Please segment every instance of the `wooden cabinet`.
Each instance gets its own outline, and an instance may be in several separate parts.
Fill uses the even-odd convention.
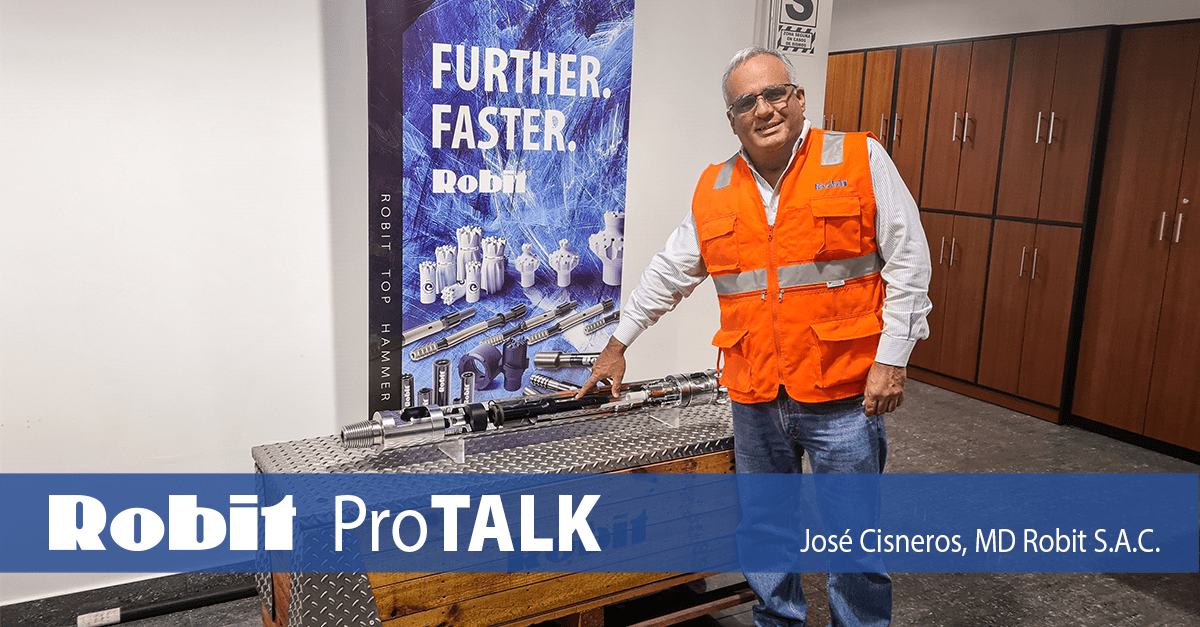
[[[1010,64],[1012,48],[1012,39],[1002,39],[973,43],[970,79],[963,119],[961,138],[962,150],[959,162],[958,186],[954,207],[958,211],[983,214],[993,213]]]
[[[1108,30],[1093,30],[1069,33],[1018,37],[1014,44],[1012,77],[998,194],[997,214],[1078,223],[1083,220],[1093,149]]]
[[[954,215],[921,211],[921,218],[931,255],[931,274],[928,292],[928,296],[932,304],[932,309],[927,317],[930,333],[929,338],[917,342],[910,356],[909,364],[933,371],[937,371],[940,364],[943,322],[945,314],[946,277],[947,273],[946,256],[946,246],[952,239]]]
[[[1200,20],[1160,25],[1092,28],[831,55],[826,105],[828,128],[877,132],[920,207],[932,257],[930,339],[917,343],[910,360],[918,377],[1049,419],[1071,414],[1200,451],[1200,396],[1189,392],[1200,380],[1200,325],[1193,321],[1200,308],[1200,213],[1192,208],[1200,205]]]
[[[936,51],[926,144],[926,157],[920,205],[924,208],[950,210],[991,215],[994,199],[1013,39],[998,39],[959,44],[939,45]]]
[[[865,53],[852,53],[829,55],[827,69],[824,110],[825,116],[823,127],[825,130],[854,131],[858,130],[863,83]]]
[[[863,80],[862,111],[858,130],[874,132],[885,149],[888,145],[888,129],[890,128],[897,57],[897,51],[893,49],[871,51],[866,53],[864,76]]]
[[[1079,357],[1073,409],[1076,415],[1200,451],[1200,401],[1193,390],[1200,377],[1200,336],[1193,318],[1200,301],[1199,258],[1200,232],[1188,228],[1200,221],[1194,211],[1200,166],[1200,93],[1195,92],[1200,64],[1200,23],[1131,28],[1122,33]]]
[[[929,296],[935,307],[929,318],[930,338],[917,344],[910,361],[913,365],[961,379],[974,380],[977,361],[991,222],[985,218],[922,212],[922,220],[934,259]]]
[[[1200,198],[1200,92],[1196,92],[1193,101],[1183,171],[1176,209],[1167,236],[1170,242],[1162,309],[1159,319],[1150,394],[1144,434],[1148,436],[1195,450],[1200,450],[1200,397],[1194,391],[1200,380],[1200,326],[1197,322],[1197,314],[1200,310],[1200,212],[1196,211]],[[1200,86],[1200,73],[1196,80]]]
[[[926,139],[926,121],[929,103],[934,50],[933,46],[914,47],[900,50],[899,73],[896,86],[895,109],[892,119],[890,146],[892,158],[902,178],[907,185],[914,199],[919,199]]]
[[[1078,261],[1080,228],[997,220],[994,230],[977,382],[982,385],[1052,406],[1060,405],[1072,302]]]
[[[957,188],[959,159],[961,152],[961,130],[971,58],[971,43],[937,45],[936,49],[928,116],[923,176],[919,203],[922,208],[949,210],[954,209],[954,199]]]

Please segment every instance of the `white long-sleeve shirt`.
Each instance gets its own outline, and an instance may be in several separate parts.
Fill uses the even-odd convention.
[[[885,285],[885,298],[883,306],[883,330],[875,358],[878,363],[904,367],[916,342],[929,336],[926,317],[932,307],[927,295],[931,269],[930,254],[916,204],[883,146],[873,139],[868,139],[869,164],[876,202],[876,243],[884,264],[881,275]],[[663,249],[654,256],[623,308],[621,319],[613,337],[628,346],[644,331],[691,293],[708,275],[701,253],[693,213],[689,211],[682,223],[669,237]],[[778,192],[759,174],[743,150],[742,155],[753,173],[761,195],[768,223],[774,223],[779,201]],[[806,120],[792,160],[808,134],[812,125]],[[789,162],[782,179],[794,164]]]

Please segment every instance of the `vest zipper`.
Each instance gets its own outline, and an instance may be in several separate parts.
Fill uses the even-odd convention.
[[[785,385],[782,360],[782,344],[779,329],[779,302],[772,302],[769,306],[772,320],[772,327],[776,350],[775,354],[776,360],[778,381],[780,385]],[[768,289],[771,285],[771,276],[775,277],[775,288],[779,290],[778,281],[778,269],[773,241],[774,224],[770,224],[768,231],[768,258],[769,264]],[[766,291],[763,292],[763,299],[765,302]]]

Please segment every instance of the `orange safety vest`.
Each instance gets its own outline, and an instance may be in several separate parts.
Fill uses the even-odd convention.
[[[866,133],[841,133],[811,129],[796,155],[791,169],[779,183],[779,204],[774,226],[768,225],[760,193],[748,164],[739,154],[724,163],[708,167],[698,183],[692,205],[702,257],[717,289],[721,312],[721,327],[712,340],[725,358],[720,380],[735,402],[754,403],[774,400],[782,384],[791,398],[801,402],[822,402],[862,395],[881,335],[884,286],[880,273],[883,263],[877,251],[875,228],[876,203],[871,182]]]

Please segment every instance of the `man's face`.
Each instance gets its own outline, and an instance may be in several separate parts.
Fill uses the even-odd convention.
[[[757,164],[765,164],[784,156],[788,157],[803,128],[805,104],[803,91],[795,88],[782,104],[772,105],[763,98],[758,99],[753,109],[741,115],[729,113],[731,127],[752,160]],[[790,82],[786,68],[780,60],[770,55],[758,55],[746,61],[731,73],[728,83],[729,98],[731,102],[744,95],[761,93],[765,88]]]

